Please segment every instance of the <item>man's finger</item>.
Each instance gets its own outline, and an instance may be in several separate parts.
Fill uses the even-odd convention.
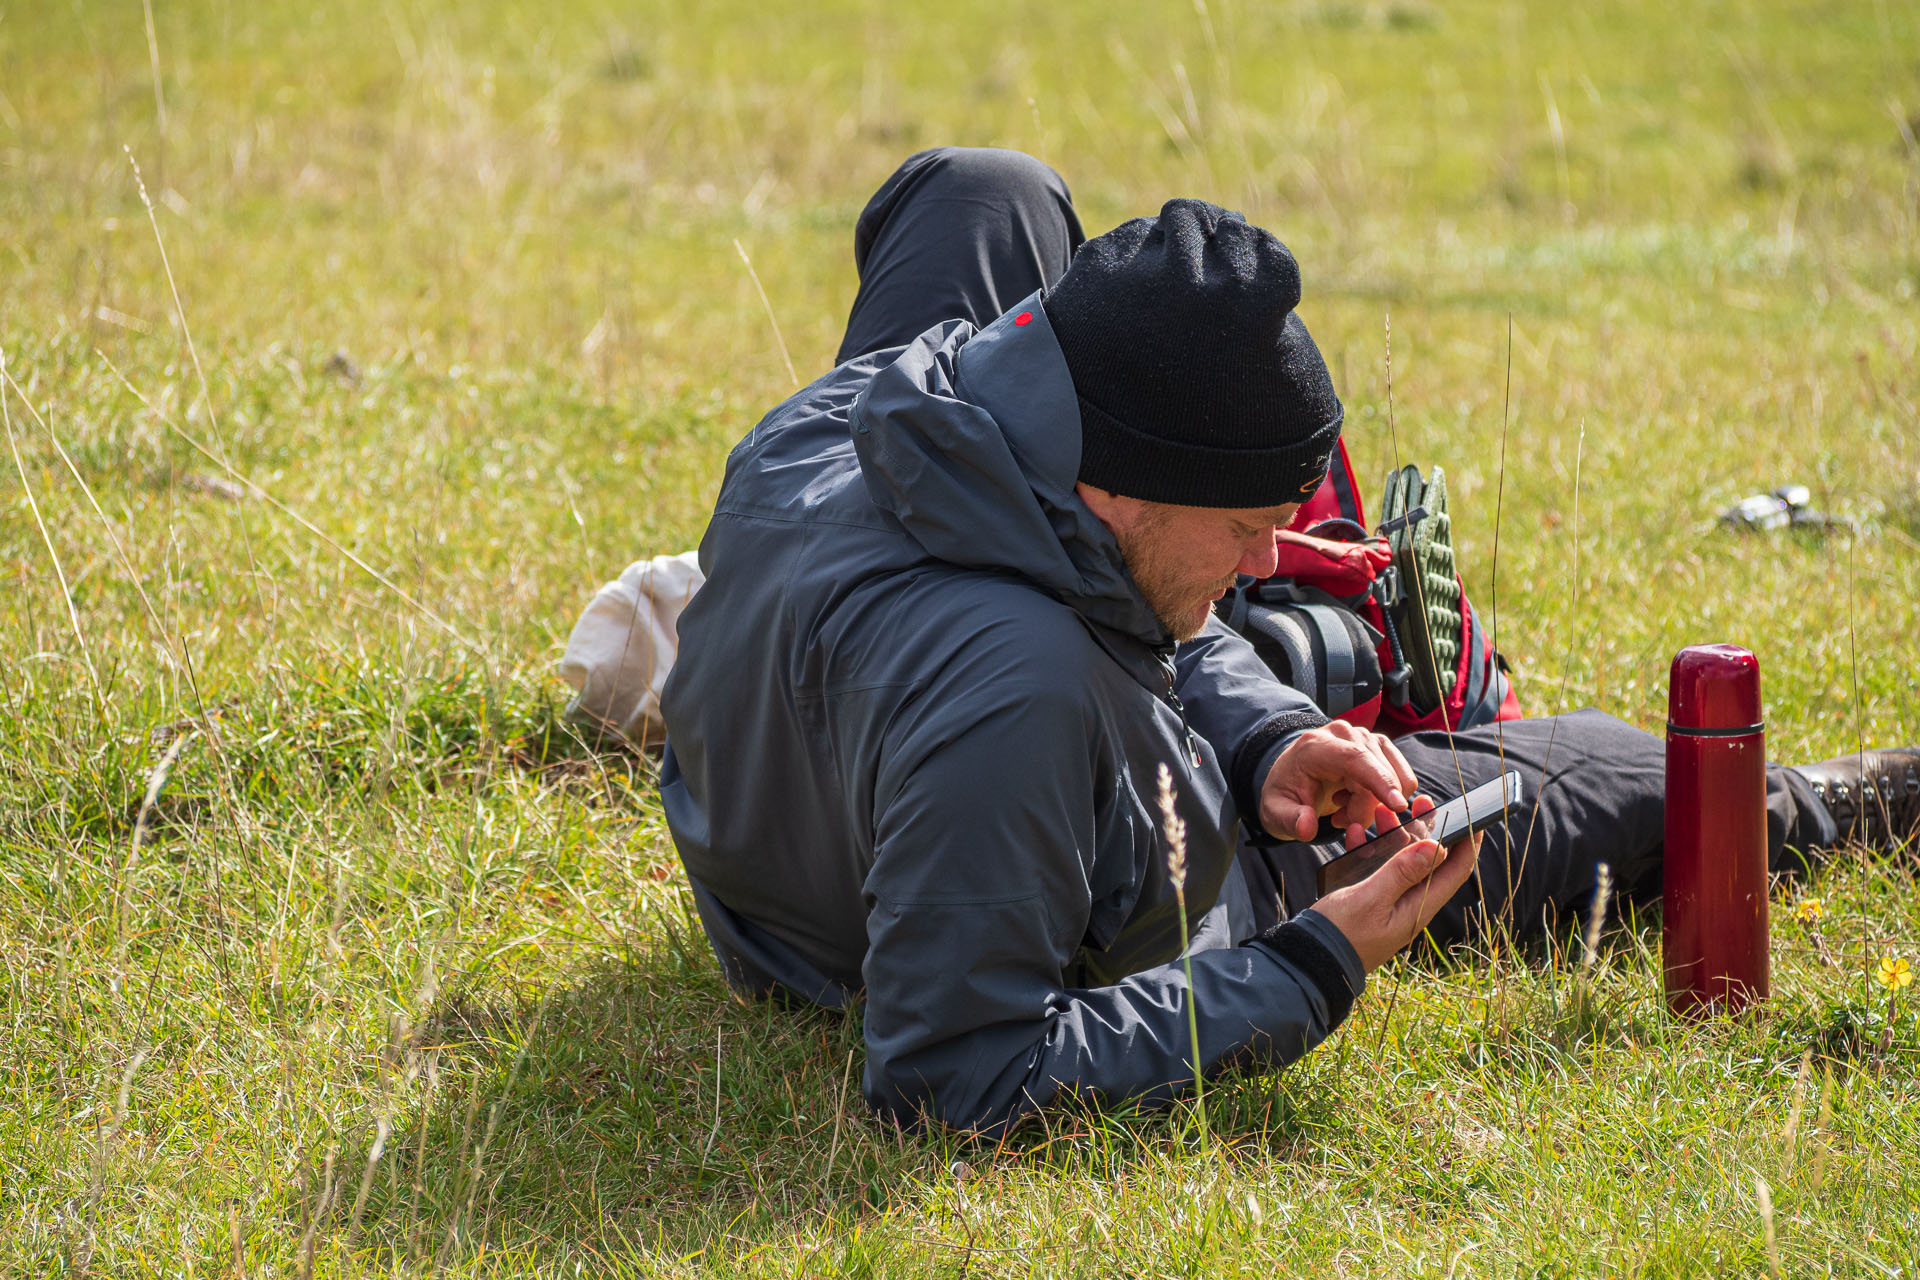
[[[1393,810],[1381,803],[1372,795],[1364,791],[1349,792],[1336,812],[1339,816],[1336,821],[1371,823],[1375,826],[1376,833],[1394,829],[1399,825]],[[1393,820],[1385,826],[1380,825],[1379,816],[1382,812],[1391,816]]]
[[[1383,735],[1376,734],[1376,743],[1388,761],[1404,791],[1411,795],[1418,791],[1419,783],[1410,765],[1393,740]]]
[[[1406,797],[1393,770],[1372,742],[1349,741],[1328,744],[1341,776],[1338,780],[1350,791],[1364,791],[1374,800],[1398,811],[1408,808]]]
[[[1416,899],[1417,928],[1424,929],[1438,912],[1467,881],[1477,860],[1479,836],[1475,835],[1459,842],[1441,855],[1437,855],[1429,872],[1430,882],[1419,887],[1425,898]]]
[[[1269,793],[1263,800],[1263,820],[1269,832],[1283,840],[1290,832],[1293,838],[1304,842],[1312,840],[1319,832],[1319,815],[1313,807],[1282,796]]]
[[[1411,843],[1397,853],[1376,875],[1385,875],[1393,877],[1387,883],[1397,886],[1401,898],[1424,882],[1441,862],[1442,857],[1438,844],[1431,839],[1421,839]]]

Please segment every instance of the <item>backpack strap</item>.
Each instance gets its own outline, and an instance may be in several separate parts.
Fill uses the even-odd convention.
[[[1258,581],[1242,574],[1222,602],[1226,612],[1220,613],[1220,606],[1216,606],[1216,612],[1228,628],[1244,634],[1247,627],[1250,593],[1257,587]]]
[[[1313,588],[1267,582],[1239,595],[1228,618],[1241,617],[1239,630],[1263,638],[1280,651],[1288,664],[1288,684],[1312,698],[1325,714],[1339,716],[1379,693],[1370,666],[1378,667],[1373,651],[1360,649],[1362,640],[1377,644],[1377,637],[1365,620],[1335,598]]]
[[[1498,720],[1511,688],[1499,654],[1495,652],[1484,629],[1481,617],[1469,608],[1466,612],[1469,624],[1468,655],[1468,679],[1459,714],[1457,728],[1468,728]]]
[[[1309,696],[1328,714],[1333,713],[1323,700],[1320,690],[1319,672],[1313,659],[1313,646],[1302,622],[1291,608],[1260,607],[1248,609],[1245,630],[1263,637],[1280,650],[1289,664],[1288,684],[1295,689]]]
[[[1368,531],[1357,522],[1343,517],[1333,517],[1319,521],[1301,532],[1311,537],[1348,542],[1365,542],[1370,535]]]
[[[1294,606],[1312,622],[1321,639],[1325,658],[1325,669],[1320,678],[1323,708],[1331,715],[1338,715],[1356,706],[1355,677],[1358,667],[1358,657],[1350,629],[1333,607],[1320,604],[1302,604]]]

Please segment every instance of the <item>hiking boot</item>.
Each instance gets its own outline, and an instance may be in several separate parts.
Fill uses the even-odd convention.
[[[1852,753],[1810,766],[1796,766],[1796,771],[1809,783],[1836,822],[1840,842],[1857,841],[1880,850],[1894,849],[1920,833],[1920,746]]]
[[[1393,551],[1398,591],[1383,604],[1396,642],[1396,654],[1410,669],[1411,701],[1418,714],[1428,714],[1441,705],[1456,684],[1463,621],[1461,589],[1455,566],[1442,468],[1435,467],[1429,481],[1410,465],[1389,473],[1381,506],[1381,530]]]

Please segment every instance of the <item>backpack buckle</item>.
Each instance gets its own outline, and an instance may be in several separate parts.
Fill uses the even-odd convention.
[[[1410,697],[1411,666],[1405,663],[1391,671],[1387,671],[1382,674],[1384,696],[1387,702],[1395,708],[1406,707]]]
[[[1412,667],[1405,655],[1403,646],[1393,619],[1392,606],[1400,602],[1401,592],[1397,566],[1390,564],[1382,568],[1368,592],[1379,606],[1385,637],[1394,660],[1394,667],[1382,671],[1383,695],[1387,703],[1397,709],[1407,706],[1411,696]],[[1405,518],[1412,519],[1415,513],[1424,516],[1424,508],[1416,508]]]
[[[1378,536],[1387,536],[1418,523],[1430,514],[1424,505],[1416,505],[1401,515],[1380,524],[1376,531]]]

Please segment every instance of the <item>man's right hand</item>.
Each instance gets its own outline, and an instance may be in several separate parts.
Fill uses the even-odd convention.
[[[1377,811],[1375,827],[1378,832],[1400,831],[1405,845],[1365,881],[1331,892],[1316,902],[1313,909],[1334,924],[1350,942],[1367,972],[1378,968],[1417,938],[1441,907],[1464,885],[1477,860],[1481,837],[1477,833],[1442,853],[1421,819],[1435,807],[1430,797],[1417,796],[1411,804],[1413,819],[1403,831],[1395,815],[1384,806]],[[1347,846],[1354,849],[1367,838],[1357,823],[1348,827]]]

